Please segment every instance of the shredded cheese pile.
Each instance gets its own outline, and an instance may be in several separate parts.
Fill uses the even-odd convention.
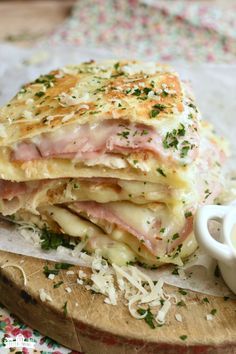
[[[96,253],[91,264],[92,272],[91,277],[90,275],[91,284],[85,286],[87,290],[91,290],[106,296],[104,302],[113,305],[117,305],[118,295],[117,287],[119,289],[122,296],[123,297],[131,315],[137,319],[142,319],[146,317],[147,311],[142,314],[138,314],[138,309],[144,306],[145,308],[152,308],[152,313],[154,313],[156,322],[161,325],[165,323],[167,314],[171,307],[172,301],[177,304],[177,300],[175,295],[166,294],[163,288],[164,282],[161,278],[157,282],[153,282],[151,278],[142,272],[137,267],[131,266],[126,266],[120,267],[113,263],[111,267],[100,255]],[[82,277],[79,276],[78,284],[83,284]]]

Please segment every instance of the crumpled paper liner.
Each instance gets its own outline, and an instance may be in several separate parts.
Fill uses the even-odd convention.
[[[231,145],[232,156],[228,164],[231,175],[236,177],[236,126],[235,122],[236,102],[235,98],[236,86],[236,65],[216,64],[199,64],[192,65],[188,63],[179,62],[172,64],[180,74],[182,79],[191,81],[196,98],[204,119],[211,121],[214,125],[218,133],[226,137]],[[6,103],[17,91],[21,85],[52,69],[69,64],[73,64],[92,59],[108,59],[112,58],[110,53],[102,49],[76,48],[65,46],[56,47],[52,50],[43,47],[39,49],[21,49],[6,45],[0,45],[0,104]],[[166,283],[179,287],[217,296],[225,296],[231,294],[222,279],[215,277],[214,272],[217,262],[202,251],[198,250],[194,256],[183,266],[179,275],[172,274],[175,266],[164,266],[157,270],[145,270],[154,280],[162,277]],[[0,249],[7,251],[49,260],[89,266],[85,261],[78,257],[71,257],[71,250],[64,249],[44,251],[30,239],[26,240],[12,227],[2,222],[1,227]],[[234,187],[230,186],[232,193],[225,191],[224,198],[227,203],[236,197],[236,184],[233,179],[230,183],[235,183]]]

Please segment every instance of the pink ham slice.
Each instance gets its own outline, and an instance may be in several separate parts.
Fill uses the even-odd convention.
[[[45,133],[31,139],[31,141],[25,141],[18,143],[11,157],[12,161],[27,161],[45,158],[57,157],[69,159],[73,158],[77,160],[86,160],[100,156],[107,153],[116,153],[127,154],[133,151],[150,151],[159,156],[163,156],[164,158],[175,159],[176,150],[173,155],[173,150],[164,148],[162,142],[163,138],[155,132],[155,130],[151,127],[143,125],[112,120],[107,120],[103,122],[91,125],[87,124],[81,125],[72,125],[63,127],[51,133]],[[190,129],[187,133],[190,140],[194,147],[189,153],[190,159],[194,159],[197,153],[198,139],[198,133],[194,130]]]
[[[157,212],[155,221],[151,223],[149,229],[146,233],[139,229],[135,228],[124,220],[118,215],[117,210],[112,208],[112,203],[102,204],[95,202],[76,202],[71,205],[72,210],[78,214],[82,213],[86,213],[90,217],[98,219],[103,220],[116,225],[123,230],[128,232],[136,237],[143,242],[148,249],[156,256],[161,254],[163,255],[166,253],[171,251],[184,241],[192,231],[193,227],[192,218],[188,218],[182,230],[180,230],[179,238],[174,243],[170,248],[168,245],[167,239],[162,239],[161,235],[159,232],[162,224]]]

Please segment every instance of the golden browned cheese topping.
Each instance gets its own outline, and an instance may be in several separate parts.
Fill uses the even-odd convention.
[[[0,145],[6,145],[45,132],[76,122],[83,124],[89,122],[97,122],[107,119],[126,119],[130,121],[152,125],[180,114],[184,108],[183,102],[184,98],[183,90],[178,75],[167,66],[151,63],[144,63],[133,61],[109,61],[98,63],[92,61],[54,71],[42,76],[33,82],[24,86],[8,104],[0,110]]]

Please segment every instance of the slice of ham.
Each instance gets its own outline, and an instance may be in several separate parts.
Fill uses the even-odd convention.
[[[28,141],[18,143],[13,152],[11,157],[12,161],[29,161],[44,158],[60,158],[80,160],[86,160],[96,158],[105,154],[119,154],[126,155],[131,152],[150,151],[160,158],[174,160],[179,157],[179,152],[172,149],[165,149],[163,146],[163,139],[152,127],[144,125],[112,120],[106,120],[98,124],[71,125],[62,127],[51,133],[45,133],[35,137]],[[187,128],[186,136],[193,146],[193,149],[189,151],[188,157],[191,161],[196,157],[198,149],[198,133],[193,129]]]
[[[171,243],[171,237],[174,235],[173,230],[170,235],[164,237],[160,230],[162,226],[163,219],[165,218],[164,213],[168,213],[168,210],[163,211],[164,207],[161,204],[159,210],[150,210],[146,206],[146,211],[143,215],[143,220],[135,221],[135,216],[132,214],[135,213],[134,207],[130,204],[131,213],[124,218],[125,213],[121,209],[126,208],[128,203],[116,203],[109,203],[103,204],[95,202],[76,202],[69,204],[69,208],[80,215],[85,213],[89,219],[109,222],[110,223],[138,238],[142,242],[143,242],[153,255],[164,255],[169,252],[170,252],[186,239],[192,231],[193,227],[192,218],[187,218],[183,227],[180,227],[179,234],[179,238],[175,241]],[[136,206],[136,213],[138,213],[138,219],[140,215],[139,206]],[[169,247],[168,237],[171,245]]]

